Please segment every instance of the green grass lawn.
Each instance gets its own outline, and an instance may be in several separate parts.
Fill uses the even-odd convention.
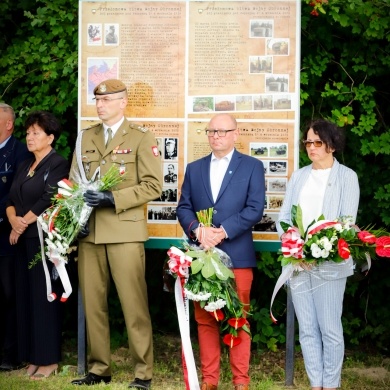
[[[355,390],[383,390],[390,389],[390,358],[359,352],[347,352],[342,374],[342,389]],[[28,378],[24,369],[7,373],[0,373],[0,390],[10,390],[41,389],[50,390],[75,389],[80,387],[69,384],[72,380],[79,377],[77,373],[77,353],[74,343],[65,343],[63,354],[63,360],[60,365],[58,374],[42,381],[35,381]],[[181,346],[179,337],[154,335],[155,362],[153,384],[153,390],[185,390],[181,366]],[[251,363],[251,390],[270,390],[285,389],[284,351],[275,352],[265,352],[253,351]],[[102,384],[82,388],[97,389],[127,389],[129,384],[133,379],[132,361],[126,347],[114,348],[112,356],[113,378],[109,385]],[[294,372],[295,384],[293,388],[299,390],[310,389],[306,376],[301,355],[297,352]],[[232,390],[231,377],[228,361],[228,349],[223,349],[221,376],[219,390]],[[199,367],[197,342],[194,340],[193,344],[195,359],[198,367]]]

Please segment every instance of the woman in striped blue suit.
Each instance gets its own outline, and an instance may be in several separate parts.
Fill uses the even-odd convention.
[[[305,270],[291,277],[289,281],[295,310],[299,325],[299,338],[302,349],[306,371],[313,390],[330,390],[340,387],[341,372],[344,355],[344,345],[343,330],[341,321],[343,300],[347,277],[353,274],[354,267],[352,257],[342,263],[326,261],[310,270]],[[332,123],[323,119],[310,122],[303,135],[303,142],[312,163],[294,172],[288,184],[284,202],[279,215],[278,232],[282,234],[281,221],[291,224],[291,206],[300,204],[303,214],[304,229],[322,214],[330,221],[342,216],[349,216],[355,221],[358,208],[360,190],[356,173],[340,163],[334,158],[333,154],[342,150],[344,145],[344,137],[342,131]]]

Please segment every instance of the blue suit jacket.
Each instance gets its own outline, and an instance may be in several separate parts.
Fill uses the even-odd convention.
[[[13,136],[11,136],[4,147],[0,151],[0,256],[7,256],[13,254],[15,247],[9,244],[9,237],[11,228],[6,215],[6,204],[11,186],[17,169],[20,163],[27,158],[33,156],[27,149],[26,145],[19,141]]]
[[[261,161],[238,152],[235,150],[222,183],[216,202],[213,201],[210,182],[210,170],[211,154],[205,157],[188,164],[177,209],[177,216],[180,223],[187,236],[191,237],[191,231],[199,225],[195,212],[214,207],[213,224],[217,227],[223,226],[228,236],[218,247],[231,257],[234,268],[256,267],[256,260],[252,234],[252,227],[262,219],[265,199],[265,191],[264,168]]]

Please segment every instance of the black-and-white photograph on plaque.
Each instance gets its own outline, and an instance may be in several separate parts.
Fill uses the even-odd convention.
[[[276,144],[270,144],[269,147],[269,157],[273,158],[277,157],[278,158],[286,158],[288,157],[287,148],[287,143],[278,143]]]
[[[176,211],[176,206],[164,206],[152,205],[148,205],[147,208],[147,222],[150,223],[158,223],[173,224],[177,222]]]
[[[265,76],[266,92],[278,93],[285,92],[283,93],[289,92],[289,75],[283,74],[272,74],[270,75],[266,74]]]
[[[279,210],[281,207],[283,203],[284,197],[284,195],[269,195],[265,196],[268,198],[268,205],[267,209],[274,210]]]
[[[267,183],[267,191],[270,192],[283,192],[283,194],[286,190],[287,182],[287,178],[268,178]]]
[[[178,164],[176,163],[164,163],[163,166],[163,177],[164,185],[177,186],[178,174],[177,175],[178,169]]]
[[[114,23],[104,24],[105,32],[105,45],[111,46],[109,45],[115,46],[119,44],[119,24]]]
[[[164,148],[164,139],[160,137],[156,137],[157,147],[160,157],[163,158]]]
[[[279,213],[269,212],[264,214],[262,218],[258,223],[253,226],[252,230],[255,232],[276,232],[276,225],[278,218],[278,214]]]
[[[269,161],[268,174],[271,175],[276,175],[287,176],[287,161]]]
[[[176,138],[165,138],[164,143],[164,159],[167,160],[177,160],[178,156],[178,139]]]
[[[272,73],[272,67],[273,63],[272,58],[271,56],[250,56],[249,59],[249,72],[250,74],[263,73]]]
[[[274,100],[274,110],[291,110],[292,108],[292,94],[276,94]]]
[[[269,161],[265,160],[261,160],[263,164],[264,168],[264,175],[268,175],[269,173]]]
[[[262,38],[273,37],[274,25],[274,20],[272,19],[253,19],[255,20],[250,20],[250,24],[249,29],[250,27],[249,36],[251,38]]]
[[[163,187],[162,192],[159,198],[156,199],[152,202],[161,202],[168,203],[172,202],[176,203],[177,201],[177,188],[175,188]]]
[[[269,144],[263,143],[250,143],[250,155],[254,157],[260,157],[258,158],[265,157],[269,157]]]
[[[261,94],[263,95],[254,95],[253,98],[253,110],[273,110],[273,95]]]
[[[283,56],[289,55],[289,39],[287,38],[273,38],[271,39],[267,39],[267,43],[266,45],[267,51],[267,55],[274,55],[276,56],[281,55],[279,56],[285,55]]]
[[[87,34],[88,34],[87,40],[87,44],[90,46],[98,46],[102,45],[102,26],[101,24],[97,24],[93,23],[95,24],[88,24]]]

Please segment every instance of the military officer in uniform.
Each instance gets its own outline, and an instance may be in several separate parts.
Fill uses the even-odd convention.
[[[175,169],[173,164],[168,164],[168,172],[164,177],[164,182],[167,183],[176,183],[177,181],[177,174],[175,173]]]
[[[92,385],[102,382],[107,383],[111,382],[111,364],[110,341],[107,296],[109,288],[111,274],[117,289],[123,311],[128,335],[129,347],[135,371],[135,379],[128,387],[138,389],[149,389],[151,385],[153,357],[152,334],[151,322],[148,308],[147,289],[145,278],[145,262],[144,241],[148,239],[148,235],[144,211],[144,204],[160,196],[162,188],[161,162],[155,136],[145,128],[130,123],[124,116],[128,98],[126,86],[121,80],[111,79],[101,82],[94,90],[97,113],[102,122],[81,132],[78,138],[71,169],[71,179],[74,172],[79,172],[89,180],[104,175],[113,164],[125,174],[124,179],[114,190],[102,192],[87,190],[84,195],[85,202],[94,208],[88,224],[82,232],[84,238],[80,239],[78,263],[79,279],[85,312],[89,346],[89,371],[86,377],[71,382],[76,385]]]
[[[177,160],[177,147],[175,139],[171,138],[167,138],[165,142],[165,159],[170,160]]]
[[[3,353],[2,359],[0,367],[0,371],[9,371],[17,368],[16,327],[15,279],[15,247],[10,245],[9,239],[11,230],[11,227],[6,216],[6,203],[11,185],[16,171],[20,163],[32,155],[28,151],[26,145],[16,139],[13,135],[15,118],[15,114],[12,107],[4,103],[0,103],[0,302],[3,313],[3,325],[0,349]]]
[[[106,36],[106,44],[117,44],[118,42],[118,37],[116,33],[115,32],[115,27],[116,26],[112,25],[109,27],[109,31]]]

